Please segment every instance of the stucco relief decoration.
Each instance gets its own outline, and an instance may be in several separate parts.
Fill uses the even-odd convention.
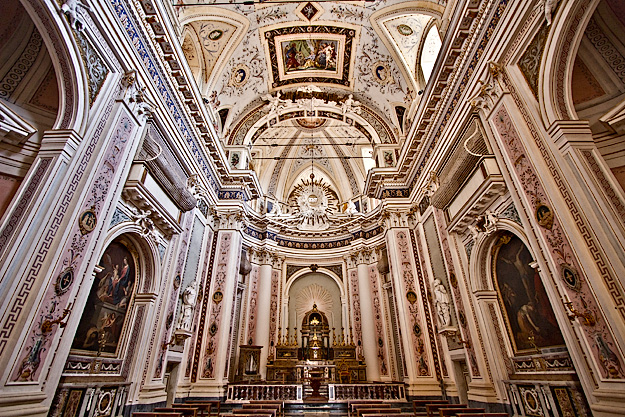
[[[209,317],[209,327],[208,331],[209,335],[206,342],[204,361],[204,368],[202,374],[202,378],[214,378],[215,364],[216,347],[219,340],[218,333],[218,328],[221,323],[222,309],[223,303],[213,303]],[[218,245],[217,265],[214,277],[214,288],[218,290],[225,288],[226,275],[228,264],[228,259],[231,248],[232,232],[222,232],[219,237],[220,241]]]
[[[278,304],[280,281],[280,274],[278,270],[273,270],[271,276],[271,293],[270,312],[269,335],[270,339],[269,340],[275,344],[277,339],[276,331],[278,323]]]
[[[204,21],[192,22],[190,25],[196,33],[202,48],[202,52],[203,56],[205,73],[207,80],[211,73],[224,48],[234,33],[236,28],[228,23],[216,21]]]
[[[36,316],[38,317],[36,324],[31,330],[28,345],[20,355],[19,366],[13,373],[12,380],[17,381],[30,381],[38,379],[40,371],[39,366],[45,359],[48,346],[56,331],[57,325],[64,325],[63,321],[70,312],[71,304],[68,305],[68,292],[61,295],[56,293],[55,285],[51,284],[48,288],[41,307]],[[135,126],[128,116],[120,117],[104,156],[103,161],[98,170],[87,200],[83,205],[83,210],[91,209],[99,216],[102,212],[102,206],[111,188],[111,184],[120,162],[120,155],[124,152],[129,137]],[[89,234],[83,235],[80,230],[79,224],[75,223],[72,230],[71,238],[66,245],[62,261],[56,268],[55,276],[65,273],[69,268],[76,272],[82,264],[84,252],[93,235]]]
[[[231,113],[232,113],[231,120],[237,120],[242,111],[244,110],[243,103],[239,98],[249,94],[256,95],[267,90],[265,74],[267,66],[263,53],[257,30],[249,30],[240,45],[241,52],[231,59],[229,64],[216,87],[219,92],[219,96],[223,104],[232,106]],[[241,69],[245,70],[245,75],[244,80],[240,81],[243,76]]]
[[[249,317],[247,329],[247,335],[246,344],[253,345],[255,340],[257,319],[258,301],[258,293],[259,271],[260,271],[258,266],[254,265],[250,274],[250,287],[249,310],[248,317]]]
[[[417,303],[408,303],[407,306],[409,314],[412,330],[411,334],[417,360],[417,371],[419,376],[430,376],[431,374],[426,353],[422,327],[419,319],[419,315]],[[396,237],[400,256],[402,280],[404,288],[404,294],[410,291],[414,292],[415,290],[412,261],[413,257],[410,251],[410,244],[405,231],[396,231]]]
[[[109,70],[95,49],[82,33],[78,33],[77,38],[80,47],[80,51],[88,76],[89,97],[90,103],[94,102],[109,72]]]
[[[173,290],[169,296],[167,317],[174,317],[182,281],[181,272],[184,268],[189,241],[191,237],[191,233],[194,217],[187,214],[183,224],[183,229],[182,240],[180,244],[179,254],[176,263],[175,271],[178,271],[173,279]],[[156,379],[160,378],[163,370],[164,361],[171,337],[173,326],[170,326],[162,335],[159,343],[151,343],[148,349],[148,354],[152,354],[152,349],[156,348],[158,352],[157,364],[154,371],[153,378]],[[156,337],[156,329],[153,330],[152,337],[153,341]],[[147,362],[143,372],[147,374]],[[144,286],[144,292],[150,287]],[[163,306],[159,303],[159,310]]]
[[[313,303],[317,305],[318,310],[326,312],[330,323],[334,322],[332,308],[332,296],[325,287],[317,284],[311,284],[300,291],[295,298],[296,322],[299,322],[306,313],[311,310]]]
[[[80,9],[91,12],[92,10],[89,5],[79,0],[65,0],[61,6],[61,10],[66,16],[72,28],[77,31],[82,31],[84,27],[84,21],[80,15],[81,11]]]
[[[349,282],[350,294],[352,302],[353,325],[354,333],[355,340],[359,350],[358,354],[361,355],[363,354],[362,349],[362,332],[361,315],[360,302],[359,291],[358,274],[356,269],[350,270],[349,278]]]
[[[407,93],[407,89],[403,82],[403,78],[400,73],[399,69],[395,64],[383,45],[380,45],[379,37],[374,33],[373,29],[366,27],[363,33],[361,43],[358,52],[358,58],[355,65],[359,75],[355,87],[360,91],[370,91],[369,95],[373,97],[378,90],[382,95],[390,96],[389,100],[395,97],[398,102],[402,101]],[[391,117],[390,107],[386,117]]]
[[[376,330],[377,350],[377,354],[379,365],[379,370],[381,375],[388,375],[388,368],[386,354],[386,343],[384,335],[383,318],[383,314],[380,301],[381,297],[379,286],[379,280],[377,267],[374,265],[369,267],[369,278],[370,282],[373,306],[375,330]]]
[[[466,342],[465,346],[467,351],[472,372],[474,376],[480,376],[480,371],[478,366],[471,333],[467,325],[466,319],[461,319],[470,311],[470,306],[466,307],[465,306],[458,286],[452,288],[453,300],[455,301],[458,313],[459,323],[462,330],[461,335]],[[453,264],[448,235],[445,228],[445,221],[441,210],[435,209],[434,212],[436,219],[435,223],[438,230],[438,234],[445,261],[449,274],[456,274]]]
[[[602,378],[621,379],[625,376],[623,355],[606,322],[602,315],[595,298],[584,277],[579,274],[580,268],[564,231],[557,216],[554,215],[551,228],[541,227],[537,229],[538,233],[542,234],[551,252],[555,262],[567,266],[576,272],[575,284],[580,289],[574,290],[566,281],[572,277],[560,277],[564,282],[559,286],[565,298],[571,300],[566,304],[571,320],[578,320],[581,324],[580,328],[588,343],[592,348],[593,358],[597,364]],[[518,133],[505,107],[501,106],[494,114],[493,119],[494,125],[511,160],[518,161],[512,166],[522,185],[524,190],[532,190],[526,193],[527,198],[536,208],[540,204],[547,204],[548,199],[537,171],[525,156],[525,151]]]
[[[241,88],[243,86],[248,82],[250,71],[246,64],[239,64],[233,68],[231,74],[230,79],[228,85]]]

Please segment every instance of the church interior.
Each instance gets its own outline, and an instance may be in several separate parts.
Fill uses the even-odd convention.
[[[625,2],[618,0],[2,0],[0,10],[0,416],[105,417],[214,415],[331,417],[384,415],[388,417],[439,415],[496,416],[567,417],[624,415],[625,401]]]

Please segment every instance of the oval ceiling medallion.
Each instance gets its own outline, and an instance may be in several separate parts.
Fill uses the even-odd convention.
[[[412,28],[410,26],[403,24],[401,24],[397,26],[397,29],[400,34],[404,36],[408,36],[413,34],[414,33]]]

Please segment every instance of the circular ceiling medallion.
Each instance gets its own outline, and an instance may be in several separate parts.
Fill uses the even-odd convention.
[[[318,128],[324,125],[327,119],[323,118],[313,117],[309,117],[307,118],[300,118],[296,119],[297,122],[301,127],[309,129],[313,129]]]
[[[400,34],[404,36],[409,36],[413,34],[414,33],[413,29],[409,26],[404,24],[401,24],[397,26],[397,29]]]
[[[373,66],[371,70],[374,78],[377,82],[383,85],[391,83],[394,81],[388,63],[381,61],[377,61]]]
[[[247,83],[249,76],[249,69],[245,64],[241,64],[234,67],[230,76],[229,85],[237,87],[241,87]]]

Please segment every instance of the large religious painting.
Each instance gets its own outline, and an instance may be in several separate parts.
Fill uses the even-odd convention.
[[[337,52],[339,45],[337,40],[313,38],[307,39],[298,38],[280,42],[283,55],[283,73],[286,74],[299,71],[330,71],[335,72],[337,67]]]
[[[96,352],[115,353],[119,343],[127,312],[131,300],[136,279],[136,267],[130,244],[124,239],[118,239],[111,243],[105,251],[99,263],[101,271],[97,273],[72,345],[72,349],[77,349]]]
[[[271,81],[271,88],[277,88],[295,84],[326,84],[352,87],[352,70],[355,57],[355,48],[358,32],[356,28],[341,27],[318,25],[309,26],[294,26],[267,30],[261,35],[266,48],[267,61],[270,67]]]
[[[522,241],[516,236],[506,232],[499,239],[493,248],[493,270],[498,291],[515,351],[534,351],[541,348],[564,345],[564,341],[544,287],[538,272],[529,265],[533,262],[531,254]]]

